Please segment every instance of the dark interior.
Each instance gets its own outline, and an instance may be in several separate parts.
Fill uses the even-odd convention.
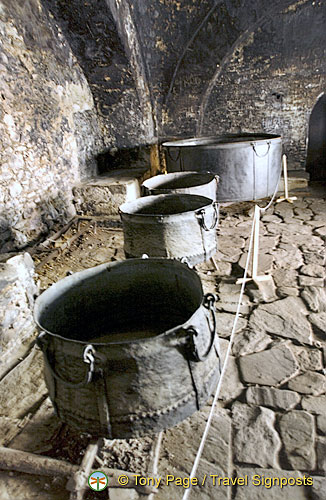
[[[199,209],[211,204],[213,200],[202,196],[193,195],[167,194],[169,195],[148,196],[138,200],[122,205],[121,210],[122,214],[165,216],[182,213]]]
[[[309,130],[308,147],[306,168],[310,175],[310,180],[315,181],[326,181],[326,96],[323,94],[318,100],[313,109],[309,121]]]
[[[202,301],[202,290],[199,278],[195,272],[178,262],[149,262],[145,260],[122,262],[112,267],[104,265],[79,273],[60,281],[51,287],[43,294],[41,302],[36,310],[36,317],[41,327],[64,338],[86,341],[95,339],[99,342],[131,341],[156,335],[185,322],[195,311]]]
[[[181,172],[177,174],[173,174],[161,175],[157,176],[144,183],[145,187],[152,189],[158,188],[161,189],[175,189],[191,187],[197,186],[209,183],[215,178],[214,174],[207,173],[187,172]]]

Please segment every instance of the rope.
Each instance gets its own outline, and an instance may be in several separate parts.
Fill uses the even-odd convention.
[[[191,479],[195,477],[199,463],[210,428],[216,404],[217,403],[221,387],[225,374],[235,334],[236,327],[240,312],[246,281],[252,249],[255,224],[255,211],[253,217],[253,221],[249,243],[248,252],[238,303],[235,317],[231,333],[230,340],[226,354],[225,359],[219,381],[217,386],[212,405],[206,424],[204,431],[190,475],[190,486],[184,493],[182,500],[188,500],[192,488]],[[280,172],[273,195],[269,203],[265,207],[261,207],[256,204],[261,212],[265,212],[272,204],[276,196],[282,171],[280,167]]]
[[[206,424],[205,428],[195,459],[190,476],[190,486],[184,493],[182,500],[186,500],[188,499],[192,488],[191,481],[195,476],[206,440],[210,429],[211,423],[223,380],[226,370],[228,360],[230,355],[238,319],[246,282],[245,282],[248,271],[252,247],[255,223],[254,225],[255,216],[253,217],[253,221],[250,239],[246,264],[241,288],[235,317],[231,333],[230,340],[225,359],[219,381],[217,386],[212,405]]]
[[[280,180],[282,172],[282,164],[281,166],[278,178],[274,192],[272,197],[269,203],[264,207],[259,207],[260,211],[263,212],[267,211],[269,209],[273,202],[277,193]]]

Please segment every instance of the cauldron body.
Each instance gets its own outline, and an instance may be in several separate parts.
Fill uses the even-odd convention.
[[[220,374],[218,342],[212,295],[204,295],[198,275],[186,265],[177,261],[162,259],[132,259],[125,261],[105,264],[76,273],[51,286],[36,301],[34,316],[41,333],[38,338],[38,344],[43,352],[45,364],[45,377],[50,397],[60,419],[82,431],[97,436],[116,438],[128,438],[156,432],[176,424],[200,408],[211,394]]]
[[[123,225],[124,237],[124,249],[127,257],[140,257],[144,254],[153,257],[175,258],[185,261],[192,266],[208,259],[217,252],[217,235],[216,230],[218,223],[218,205],[211,199],[201,196],[186,194],[163,194],[144,197],[120,206],[120,214]]]
[[[166,160],[168,172],[209,170],[219,176],[219,186],[217,194],[217,201],[224,202],[249,201],[271,196],[277,188],[281,170],[282,141],[280,136],[262,133],[263,134],[231,134],[222,136],[198,137],[171,141],[163,143],[166,153]]]

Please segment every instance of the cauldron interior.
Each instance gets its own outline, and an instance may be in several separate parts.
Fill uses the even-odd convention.
[[[152,189],[177,189],[188,188],[206,184],[210,182],[215,179],[215,175],[210,173],[190,172],[181,172],[176,174],[159,175],[150,179],[150,181],[144,181],[143,185]]]
[[[182,263],[163,259],[131,259],[109,266],[105,264],[73,275],[63,279],[51,287],[38,298],[34,314],[39,327],[48,332],[70,340],[97,343],[106,343],[127,342],[155,336],[188,320],[200,305],[203,297],[201,282],[197,274]]]
[[[212,200],[203,196],[183,194],[167,194],[165,195],[160,195],[144,197],[133,202],[129,202],[121,206],[120,209],[122,213],[137,215],[172,215],[197,210],[211,204]]]

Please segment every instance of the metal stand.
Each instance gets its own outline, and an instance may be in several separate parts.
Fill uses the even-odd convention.
[[[268,281],[272,279],[270,275],[258,275],[258,267],[259,245],[259,233],[260,213],[260,209],[258,205],[255,205],[254,220],[254,230],[253,245],[252,266],[252,270],[251,277],[245,279],[241,278],[236,281],[236,284],[241,284],[244,282],[254,281],[255,282]]]
[[[287,166],[287,158],[285,154],[284,154],[282,158],[283,171],[284,183],[284,196],[282,196],[276,200],[276,203],[279,203],[283,201],[288,201],[286,202],[293,203],[296,199],[297,201],[297,197],[293,196],[294,197],[289,197],[288,189],[288,185]]]

